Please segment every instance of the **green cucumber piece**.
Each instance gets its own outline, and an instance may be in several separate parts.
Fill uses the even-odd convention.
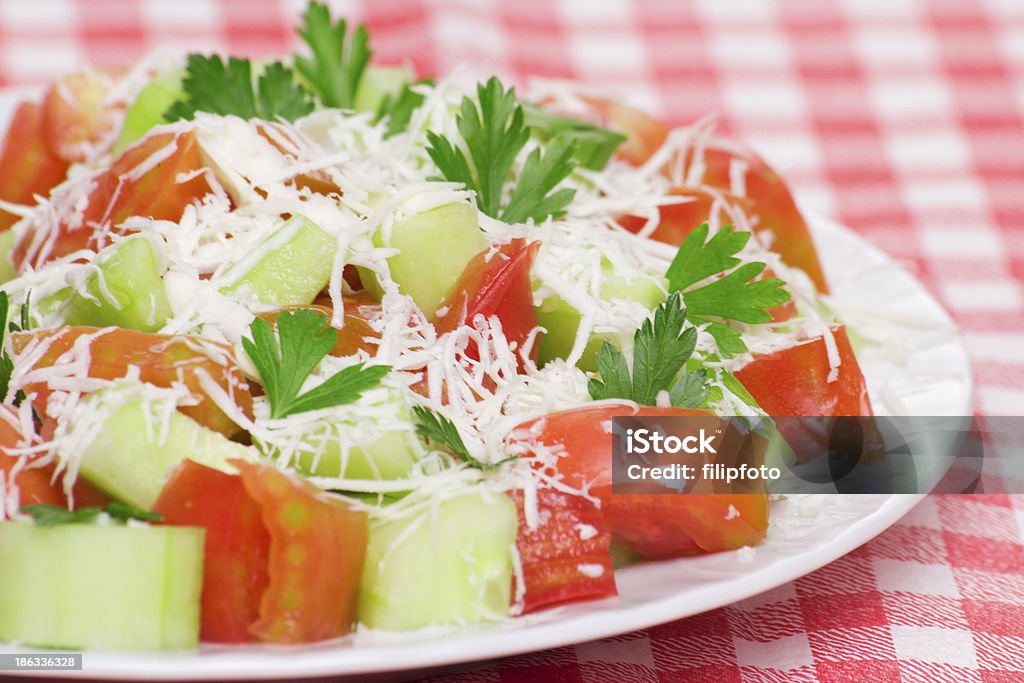
[[[132,144],[143,137],[153,127],[168,122],[164,115],[175,102],[185,96],[182,84],[184,73],[181,69],[156,76],[141,90],[126,111],[122,127],[112,151],[113,155],[117,157]]]
[[[366,67],[360,80],[354,100],[354,109],[359,112],[376,112],[385,97],[396,97],[404,86],[414,80],[414,73],[408,68],[401,66],[371,65]]]
[[[94,393],[85,400],[90,410],[111,411],[82,456],[80,473],[92,483],[112,496],[142,509],[151,509],[174,466],[187,458],[207,466],[230,473],[236,473],[227,461],[236,458],[252,461],[259,459],[254,449],[229,440],[219,433],[209,429],[173,409],[166,418],[160,415],[168,406],[138,398],[130,398],[111,410],[102,403],[119,398],[114,395],[118,388]],[[160,434],[164,419],[168,420],[165,433]]]
[[[427,211],[411,215],[395,223],[392,229],[390,244],[385,245],[380,232],[376,233],[373,240],[376,247],[389,246],[398,249],[399,253],[387,259],[391,275],[401,291],[411,297],[428,318],[433,316],[455,284],[471,259],[489,246],[480,229],[476,210],[469,203],[448,203]],[[380,296],[381,291],[375,277],[368,271],[361,271],[362,280],[366,288]]]
[[[20,274],[11,261],[11,254],[15,241],[15,236],[13,230],[6,230],[0,233],[0,284],[5,283],[17,277]]]
[[[203,566],[204,529],[188,527],[78,524],[43,527],[28,523],[0,522],[0,641],[18,641],[32,646],[85,650],[184,650],[198,647]]]
[[[221,288],[222,293],[245,292],[253,294],[262,303],[279,306],[310,304],[329,282],[337,249],[336,239],[324,231],[306,217],[297,214],[257,246],[246,260],[234,265],[222,276],[229,284]]]
[[[360,591],[359,620],[368,627],[396,631],[414,630],[430,626],[457,625],[499,618],[509,614],[512,574],[512,548],[516,540],[517,516],[514,504],[503,494],[489,496],[473,492],[444,501],[435,509],[436,517],[429,507],[418,516],[371,522],[368,547]]]
[[[557,295],[546,298],[536,310],[538,324],[548,331],[538,337],[538,361],[541,365],[557,358],[566,358],[571,353],[581,319],[580,312]],[[601,287],[601,299],[605,301],[616,299],[630,299],[640,303],[651,311],[665,299],[665,292],[656,280],[649,278],[637,278],[629,280],[607,276]],[[602,334],[591,334],[577,367],[585,371],[596,371],[596,354],[605,340],[618,345],[614,339]]]
[[[162,278],[163,268],[153,242],[143,235],[122,240],[100,252],[94,262],[100,268],[103,283],[113,300],[109,299],[101,286],[100,274],[90,274],[85,286],[86,296],[77,291],[72,296],[67,324],[102,327],[115,326],[149,332],[158,331],[171,316],[171,309]]]
[[[305,474],[324,477],[343,477],[349,479],[384,480],[400,479],[408,476],[413,466],[422,456],[422,448],[417,438],[411,433],[392,431],[383,432],[380,437],[367,446],[352,446],[345,455],[340,441],[327,424],[316,436],[304,440],[309,449],[300,451],[295,464],[297,468]],[[317,444],[319,440],[326,440],[321,451]]]

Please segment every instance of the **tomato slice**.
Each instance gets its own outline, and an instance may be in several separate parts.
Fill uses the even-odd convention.
[[[555,469],[565,483],[575,488],[587,487],[589,492],[600,500],[604,527],[617,539],[648,558],[664,558],[700,552],[714,552],[755,544],[764,538],[767,527],[767,495],[759,493],[727,494],[680,494],[612,493],[612,434],[609,424],[614,416],[632,415],[639,417],[714,416],[712,412],[672,408],[640,407],[634,412],[625,407],[601,405],[562,411],[523,424],[513,432],[512,438],[525,442],[525,447],[562,452]],[[538,459],[537,466],[542,468],[546,465]]]
[[[159,220],[179,221],[185,208],[208,193],[211,189],[203,174],[197,173],[203,166],[195,129],[184,132],[164,132],[148,136],[129,148],[109,167],[95,176],[83,213],[79,216],[62,216],[52,240],[38,240],[31,230],[26,232],[12,250],[12,260],[20,269],[29,264],[36,268],[54,259],[84,248],[100,248],[105,245],[110,233],[127,234],[119,225],[128,217],[141,216]],[[136,177],[139,170],[145,171]]]
[[[54,156],[68,162],[84,162],[90,155],[91,147],[106,140],[112,140],[121,119],[122,106],[113,107],[105,103],[113,85],[116,74],[97,71],[80,71],[65,75],[48,88],[43,98],[42,112],[46,141],[51,152]]]
[[[851,346],[844,326],[838,325],[832,328],[840,363],[835,381],[829,381],[831,366],[824,337],[818,337],[766,355],[759,356],[734,373],[736,377],[770,416],[869,416],[873,413],[864,377]]]
[[[182,382],[198,400],[197,405],[181,406],[180,411],[205,426],[230,437],[241,431],[239,426],[217,406],[202,385],[204,374],[212,379],[232,400],[247,417],[252,417],[252,397],[248,384],[229,346],[204,339],[200,345],[192,338],[154,334],[119,328],[66,327],[59,329],[18,332],[11,335],[12,345],[16,354],[22,353],[31,346],[46,345],[45,352],[32,364],[35,369],[49,367],[59,363],[63,355],[71,350],[79,339],[91,337],[88,343],[89,358],[88,377],[103,379],[118,379],[127,375],[131,367],[138,368],[140,381],[163,387]],[[39,413],[44,414],[50,387],[41,381],[23,387],[27,394],[36,393],[34,403]],[[203,347],[209,348],[210,354],[202,352]]]
[[[770,248],[779,254],[787,265],[802,269],[812,280],[820,292],[828,293],[828,284],[807,223],[797,206],[788,185],[761,157],[749,150],[744,150],[742,154],[715,148],[705,149],[704,159],[706,168],[703,182],[713,187],[728,191],[732,189],[731,177],[733,162],[746,164],[744,196],[751,202],[750,214],[758,219],[754,231],[762,234],[771,233]]]
[[[434,322],[438,333],[449,332],[481,315],[487,318],[496,316],[500,322],[506,339],[520,350],[537,324],[529,273],[540,244],[519,238],[503,245],[494,252],[486,250],[475,256],[468,264],[451,292],[446,298],[447,311]],[[472,341],[467,349],[467,356],[476,359],[480,356]],[[531,350],[531,358],[536,359],[536,344]],[[520,369],[525,363],[520,356]]]
[[[675,187],[670,190],[669,194],[686,198],[686,203],[670,204],[659,207],[659,223],[649,238],[676,246],[681,245],[692,231],[705,222],[709,222],[713,209],[718,208],[717,220],[719,225],[732,225],[732,220],[721,205],[716,205],[716,194],[701,188]],[[637,216],[627,215],[617,219],[620,225],[631,232],[638,233],[645,227],[646,220]],[[720,192],[729,203],[738,204],[746,211],[750,204],[748,200],[734,196],[726,192]]]
[[[269,466],[232,461],[239,470],[247,492],[261,506],[263,522],[270,534],[269,585],[260,602],[260,618],[250,626],[250,632],[261,640],[282,643],[312,642],[342,636],[350,631],[355,621],[359,587],[366,550],[368,530],[368,514],[327,495],[312,485]]]
[[[34,205],[36,195],[47,196],[52,188],[64,180],[69,164],[51,153],[46,143],[40,105],[26,101],[18,104],[0,147],[0,199],[16,204]],[[16,216],[0,209],[0,231],[7,229],[20,219]]]
[[[510,493],[518,508],[519,522],[516,545],[521,565],[523,581],[523,614],[565,603],[609,597],[617,595],[612,559],[610,553],[611,535],[602,528],[602,511],[590,500],[551,489],[541,489],[536,492],[537,500],[538,526],[532,530],[528,527],[524,506],[524,495],[521,490]]]
[[[262,509],[248,493],[240,476],[226,474],[186,459],[174,472],[153,507],[153,511],[163,516],[166,524],[204,527],[206,531],[203,587],[201,601],[201,641],[224,643],[243,643],[254,640],[248,628],[259,618],[260,599],[269,585],[268,567],[270,550],[270,536],[262,520]]]
[[[214,642],[246,642],[255,640],[278,643],[314,642],[345,635],[353,626],[367,539],[367,516],[305,482],[268,465],[231,461],[240,473],[232,476],[186,460],[172,475],[153,508],[165,517],[165,523],[198,526],[207,528],[202,605],[202,639]]]
[[[353,355],[362,350],[373,355],[376,351],[380,335],[371,325],[369,321],[379,319],[382,314],[381,304],[371,300],[367,295],[342,296],[344,305],[343,325],[337,332],[336,344],[329,354],[340,357]],[[333,306],[329,297],[320,297],[312,304],[301,306],[290,306],[277,310],[257,314],[276,327],[276,321],[282,312],[301,309],[308,309],[323,313],[329,321],[333,315]]]

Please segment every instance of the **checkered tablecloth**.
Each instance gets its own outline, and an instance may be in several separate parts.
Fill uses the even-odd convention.
[[[506,2],[479,0],[334,2],[336,8],[369,24],[376,53],[386,61],[410,60],[423,72],[442,73],[459,63],[517,80],[528,74],[574,78],[605,86],[675,124],[718,110],[724,129],[752,143],[789,179],[806,205],[838,219],[907,264],[945,304],[963,329],[975,367],[978,408],[984,415],[1024,413],[1024,0],[779,0],[518,0]],[[505,660],[448,680],[893,681],[1024,681],[1024,497],[997,494],[930,498],[888,532],[822,570],[755,598],[710,613],[607,640]],[[98,64],[126,63],[150,48],[228,50],[253,56],[280,52],[294,44],[290,28],[305,0],[0,0],[0,85],[42,82],[88,61]]]

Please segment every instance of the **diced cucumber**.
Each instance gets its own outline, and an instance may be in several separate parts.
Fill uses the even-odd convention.
[[[340,405],[324,418],[318,418],[305,429],[296,454],[295,465],[306,474],[329,477],[344,477],[350,479],[397,479],[408,476],[415,463],[423,457],[423,444],[416,434],[408,402],[396,386],[385,380],[381,387],[364,393],[357,402],[347,405]]]
[[[380,232],[374,236],[374,244],[379,247],[388,246],[398,249],[399,253],[387,259],[391,275],[401,291],[410,296],[427,317],[432,317],[453,287],[472,258],[489,246],[480,230],[476,210],[468,203],[450,203],[427,211],[411,215],[395,223],[392,229],[390,244],[385,245]],[[361,271],[362,280],[367,289],[379,294],[381,290],[371,272]]]
[[[11,260],[11,252],[13,248],[15,240],[15,236],[13,230],[7,230],[0,233],[0,284],[6,283],[19,275],[18,271],[14,266]]]
[[[412,82],[415,76],[411,70],[403,66],[390,66],[369,64],[366,68],[359,83],[354,100],[354,107],[357,112],[376,112],[385,97],[396,97],[405,84]]]
[[[190,527],[102,525],[77,524],[43,527],[28,523],[0,522],[0,641],[18,641],[32,646],[87,650],[182,650],[198,647],[203,561],[204,529]]]
[[[558,295],[546,298],[536,310],[538,324],[548,330],[538,338],[538,362],[542,364],[558,358],[565,358],[571,353],[581,319],[580,313]],[[601,298],[605,301],[616,299],[633,299],[653,311],[665,298],[665,292],[654,279],[638,278],[630,280],[607,276],[601,285]],[[596,371],[596,354],[605,340],[615,342],[602,334],[592,334],[577,365],[582,371]]]
[[[150,509],[164,486],[172,468],[186,458],[207,466],[231,473],[236,472],[227,462],[234,458],[253,460],[259,458],[254,449],[232,441],[174,410],[164,414],[168,406],[138,398],[130,398],[113,409],[106,408],[117,389],[99,391],[85,399],[90,410],[110,411],[81,459],[80,471],[89,481],[112,496],[143,509]]]
[[[331,477],[342,477],[350,479],[390,480],[408,476],[414,464],[422,455],[422,448],[418,439],[410,433],[395,431],[384,432],[369,446],[353,446],[344,454],[339,440],[327,426],[319,436],[326,439],[323,449],[319,454],[311,450],[302,450],[295,465],[303,472],[314,476]]]
[[[158,331],[172,314],[162,277],[163,268],[154,244],[146,236],[135,236],[121,241],[101,251],[94,260],[101,272],[91,274],[85,284],[86,296],[77,291],[72,296],[67,324],[103,327],[116,326],[148,332]]]
[[[173,104],[184,96],[182,84],[184,73],[177,70],[159,75],[151,80],[138,94],[126,111],[121,130],[113,148],[113,156],[118,156],[133,143],[140,139],[153,127],[167,122],[164,115]]]
[[[225,294],[233,292],[250,293],[265,304],[280,306],[309,304],[329,282],[337,249],[336,240],[306,217],[297,214],[255,248],[246,259],[233,266],[223,276],[228,283],[221,289]]]
[[[417,516],[372,522],[360,593],[359,620],[370,628],[398,631],[412,630],[435,625],[452,625],[476,622],[506,616],[509,610],[512,573],[511,549],[516,540],[517,516],[514,503],[504,494],[493,496],[473,492],[442,502],[433,513],[430,507]]]

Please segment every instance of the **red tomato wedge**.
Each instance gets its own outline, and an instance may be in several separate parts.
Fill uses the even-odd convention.
[[[604,124],[626,135],[626,140],[616,149],[616,156],[635,166],[639,166],[647,162],[650,158],[665,142],[669,133],[668,127],[655,118],[629,106],[610,100],[599,98],[585,98],[590,105],[594,107]]]
[[[327,495],[312,485],[269,466],[234,461],[249,494],[261,507],[263,521],[270,535],[269,586],[260,601],[260,618],[250,626],[250,632],[262,641],[284,643],[313,642],[341,636],[350,632],[355,621],[358,595],[368,536],[368,516]]]
[[[249,628],[259,617],[260,599],[269,586],[268,568],[270,549],[270,536],[262,520],[262,509],[248,493],[240,476],[226,474],[186,459],[173,474],[152,509],[163,517],[166,524],[204,527],[206,531],[203,588],[201,600],[201,641],[222,643],[243,643],[254,640]]]
[[[122,107],[111,107],[106,101],[114,82],[115,74],[95,71],[81,71],[68,74],[52,84],[45,93],[42,106],[43,123],[48,146],[54,156],[68,162],[81,162],[87,159],[92,146],[112,139],[120,123]]]
[[[41,108],[38,104],[26,101],[18,105],[0,147],[0,200],[23,205],[35,205],[35,195],[45,196],[65,178],[69,164],[50,153],[43,127]],[[19,217],[0,209],[0,231],[7,229],[17,221]]]
[[[19,455],[12,450],[28,443],[33,436],[25,433],[20,423],[16,409],[8,405],[2,405],[0,409],[0,474],[8,491],[16,487],[19,493],[19,505],[45,504],[69,507],[69,501],[63,490],[61,480],[55,476],[55,465],[35,466],[22,467],[15,475],[13,472],[19,461]],[[110,499],[79,477],[72,489],[74,501],[72,507],[76,508],[106,505]]]
[[[527,447],[538,446],[564,453],[555,466],[566,484],[577,489],[587,485],[590,494],[601,500],[604,526],[614,537],[648,558],[663,558],[702,552],[714,552],[755,544],[764,538],[767,527],[767,494],[674,494],[612,493],[612,434],[609,425],[613,417],[632,414],[638,417],[679,416],[715,417],[711,412],[687,409],[640,407],[635,413],[626,407],[601,405],[557,412],[524,424],[514,431],[512,437],[526,442]],[[729,515],[731,504],[739,514]],[[545,463],[538,462],[537,466],[543,468]]]
[[[343,296],[343,326],[337,330],[336,342],[330,354],[336,356],[350,356],[362,350],[374,355],[381,335],[371,326],[369,321],[379,319],[382,314],[381,305],[367,296],[358,294],[351,296]],[[329,321],[333,315],[333,308],[329,296],[318,297],[313,304],[302,306],[290,306],[279,310],[257,314],[276,327],[276,320],[282,312],[303,309],[309,309],[324,314]]]
[[[705,189],[676,187],[668,193],[688,199],[684,203],[664,205],[659,208],[659,222],[654,231],[648,236],[652,239],[676,246],[681,245],[693,230],[705,222],[710,222],[712,210],[718,208],[717,219],[719,225],[728,225],[734,222],[720,203],[716,205],[716,194]],[[646,220],[637,216],[627,215],[617,220],[620,225],[631,232],[638,233],[645,227]],[[736,197],[726,192],[720,192],[723,198],[733,204],[739,204],[745,211],[750,203],[745,199]]]
[[[449,332],[481,315],[487,318],[496,316],[508,341],[517,345],[517,350],[522,348],[537,323],[529,274],[532,263],[540,246],[539,242],[528,243],[523,239],[514,239],[494,252],[486,250],[475,256],[468,264],[451,292],[446,298],[447,311],[434,322],[438,333]],[[479,358],[477,349],[472,344],[466,353],[472,358]],[[531,358],[536,359],[536,345],[531,350]],[[520,357],[520,368],[524,363]]]
[[[852,349],[844,326],[838,325],[832,328],[840,363],[835,381],[828,380],[831,370],[825,338],[820,337],[756,358],[734,374],[768,414],[775,416],[844,416],[873,415],[864,377]]]
[[[108,235],[111,231],[121,234],[128,232],[117,227],[128,217],[141,216],[159,220],[179,221],[185,208],[209,192],[210,188],[203,174],[194,174],[203,167],[195,130],[180,133],[166,132],[150,135],[126,150],[112,165],[95,176],[84,211],[81,216],[64,216],[56,228],[57,233],[48,248],[29,230],[12,250],[12,261],[20,268],[30,265],[37,268],[51,260],[85,248],[100,248],[106,244]]]
[[[206,340],[200,346],[184,337],[163,335],[118,328],[66,327],[57,329],[12,333],[11,340],[16,355],[25,352],[31,346],[38,348],[45,344],[45,350],[31,366],[35,369],[50,367],[61,362],[61,357],[74,348],[79,339],[92,337],[88,342],[89,363],[87,376],[102,379],[118,379],[126,376],[130,367],[138,368],[140,381],[168,388],[175,382],[183,382],[198,400],[198,404],[180,407],[181,412],[207,427],[231,437],[240,431],[239,426],[217,406],[202,385],[203,372],[210,377],[232,400],[247,417],[252,418],[252,396],[247,382],[233,355],[233,350],[225,345]],[[52,388],[43,382],[35,382],[23,388],[27,394],[36,393],[34,403],[41,415],[45,412],[46,401]],[[208,348],[209,354],[198,349]]]
[[[602,511],[590,500],[551,489],[537,490],[538,526],[533,529],[529,529],[524,509],[524,494],[520,490],[510,494],[518,507],[519,523],[516,545],[521,564],[523,580],[523,595],[522,614],[564,603],[617,596],[612,559],[610,553],[611,535],[602,529]]]
[[[755,230],[762,232],[770,230],[774,238],[770,246],[790,265],[804,270],[822,293],[828,293],[828,285],[806,221],[798,209],[790,191],[783,179],[756,154],[748,149],[738,153],[708,146],[704,152],[705,171],[701,182],[721,192],[733,193],[732,170],[734,162],[746,165],[742,195],[749,203],[748,214],[757,219]],[[647,162],[666,140],[669,129],[655,119],[623,105],[603,100],[591,100],[604,122],[626,134],[628,140],[616,151],[619,158],[638,166]],[[710,194],[697,188],[679,188],[680,193],[695,196],[698,200],[689,204],[662,208],[662,216],[667,226],[658,230],[654,238],[675,245],[680,245],[690,230],[708,219],[712,204]]]
[[[758,219],[754,231],[762,234],[770,231],[772,238],[770,248],[779,254],[787,265],[802,269],[812,280],[820,292],[825,293],[829,291],[825,275],[806,221],[796,205],[791,192],[785,181],[754,152],[745,149],[742,155],[719,149],[710,148],[705,150],[704,159],[706,168],[703,182],[718,189],[732,191],[731,169],[734,162],[747,165],[744,196],[751,202],[751,208],[748,214]]]
[[[310,484],[268,465],[232,461],[240,474],[231,476],[186,460],[172,476],[153,508],[169,522],[207,528],[202,611],[202,639],[214,642],[245,642],[255,640],[278,643],[306,643],[338,637],[348,633],[353,626],[367,539],[367,514],[328,496]]]

